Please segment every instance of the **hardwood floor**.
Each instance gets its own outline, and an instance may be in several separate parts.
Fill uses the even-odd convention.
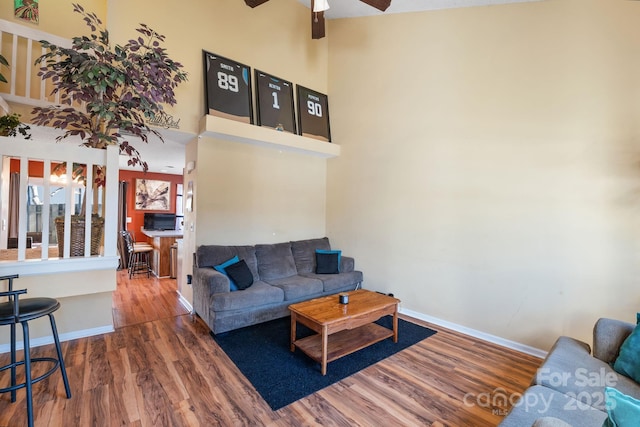
[[[66,400],[60,373],[55,374],[34,386],[34,408],[37,426],[311,426],[496,426],[508,408],[502,402],[526,388],[540,363],[539,359],[431,325],[437,334],[385,360],[318,392],[277,411],[272,411],[211,337],[205,324],[196,316],[187,313],[177,300],[174,281],[140,278],[129,280],[122,271],[118,276],[118,289],[114,294],[114,321],[117,328],[114,333],[69,341],[62,344],[73,397]],[[25,390],[19,390],[17,403],[10,403],[9,393],[0,394],[0,426],[26,426]],[[51,345],[32,349],[33,357],[55,353]],[[5,371],[0,377],[0,388],[9,382]],[[7,363],[7,354],[0,356],[0,363]]]
[[[176,292],[176,280],[167,278],[159,279],[153,277],[149,279],[144,275],[135,275],[131,280],[125,271],[119,271],[117,289],[113,295],[113,314],[114,328],[118,329],[130,325],[166,318],[171,318],[190,313],[179,301]]]

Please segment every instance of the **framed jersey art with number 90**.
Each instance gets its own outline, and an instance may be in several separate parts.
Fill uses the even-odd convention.
[[[250,67],[245,65],[209,52],[203,51],[206,98],[206,114],[217,116],[247,123],[253,124],[253,117],[251,85]]]
[[[330,142],[331,141],[330,130],[328,106],[328,96],[299,85],[297,85],[298,114],[299,128],[299,134],[308,137]]]
[[[258,125],[272,128],[281,131],[296,133],[294,107],[293,86],[291,82],[283,80],[271,75],[255,69],[257,109],[257,117]]]

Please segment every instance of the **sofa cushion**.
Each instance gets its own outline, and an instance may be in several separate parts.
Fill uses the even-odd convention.
[[[327,251],[328,252],[316,252],[316,274],[339,274],[339,261],[340,255],[338,251],[332,252],[331,253]]]
[[[315,271],[316,262],[315,253],[316,249],[325,250],[331,250],[329,240],[326,236],[322,238],[309,239],[291,242],[291,247],[296,267],[298,273],[310,273]]]
[[[297,275],[296,267],[293,256],[290,242],[285,243],[271,244],[260,244],[255,246],[256,255],[258,267],[258,271],[260,279],[266,281]]]
[[[326,293],[332,293],[349,290],[354,290],[358,284],[362,282],[363,278],[362,272],[358,271],[349,272],[329,275],[323,274],[308,273],[302,275],[305,277],[321,280],[323,284],[323,291]]]
[[[270,280],[268,283],[283,290],[284,294],[284,299],[287,301],[294,301],[306,298],[312,298],[321,295],[323,291],[323,284],[321,280],[296,275],[288,277]]]
[[[625,340],[621,346],[618,357],[617,357],[613,366],[616,372],[631,378],[640,383],[640,313],[638,313],[637,318],[638,324],[630,335]]]
[[[249,287],[253,284],[253,276],[246,263],[243,259],[237,262],[230,265],[225,268],[225,271],[230,279],[234,282],[238,290],[244,290]]]
[[[607,388],[605,389],[606,395],[606,408],[608,417],[604,422],[602,427],[634,427],[638,425],[640,418],[640,401],[624,394],[613,388]]]
[[[248,288],[241,292],[226,292],[212,295],[212,304],[211,309],[218,312],[236,310],[250,309],[266,305],[278,303],[284,301],[284,294],[283,290],[279,288],[260,281],[256,281]]]
[[[239,260],[238,256],[236,255],[231,258],[213,267],[215,270],[223,274],[229,278],[230,284],[230,291],[237,291],[238,287],[233,278],[227,273],[226,268],[238,262]]]
[[[201,245],[196,250],[196,259],[197,267],[213,267],[237,255],[239,259],[244,259],[254,277],[254,281],[259,280],[255,248],[254,246],[233,246],[211,245]]]

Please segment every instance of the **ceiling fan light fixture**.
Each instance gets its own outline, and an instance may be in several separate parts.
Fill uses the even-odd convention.
[[[313,11],[314,12],[323,12],[327,10],[329,10],[330,7],[327,0],[314,0]]]

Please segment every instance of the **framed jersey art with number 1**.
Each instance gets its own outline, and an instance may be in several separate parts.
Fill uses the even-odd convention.
[[[257,111],[257,121],[259,126],[270,127],[280,131],[296,133],[294,109],[293,83],[283,80],[271,75],[255,69]]]
[[[246,123],[253,124],[253,117],[250,70],[248,66],[212,53],[203,51],[206,98],[206,113],[212,115]]]
[[[300,135],[329,142],[331,141],[330,130],[328,106],[328,96],[299,85],[297,85],[298,115],[299,129]]]

